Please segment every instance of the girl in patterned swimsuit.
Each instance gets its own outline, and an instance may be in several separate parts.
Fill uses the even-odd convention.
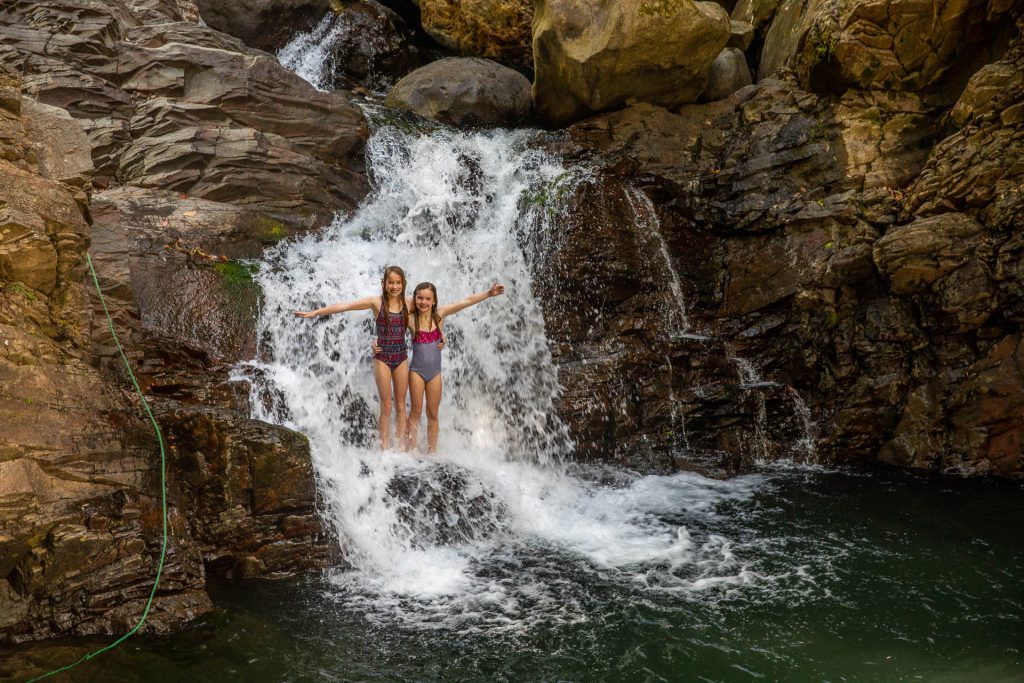
[[[407,447],[410,451],[416,446],[418,426],[425,396],[428,428],[428,453],[436,453],[439,430],[438,412],[442,391],[441,362],[441,351],[444,341],[441,327],[445,318],[472,305],[503,293],[504,286],[495,282],[488,291],[472,295],[454,304],[438,307],[436,287],[428,281],[416,286],[413,295],[414,312],[409,323],[409,328],[413,335],[413,355],[409,376],[411,403],[407,433]]]
[[[411,301],[405,296],[406,280],[404,272],[400,267],[390,266],[385,269],[380,296],[374,295],[354,301],[333,304],[313,311],[304,312],[294,311],[296,317],[309,318],[356,310],[372,310],[376,321],[376,338],[374,360],[374,375],[380,400],[379,428],[381,449],[387,449],[390,445],[390,417],[393,404],[395,413],[398,443],[405,444],[406,414],[406,396],[408,388],[409,370],[405,332],[410,323],[409,307]]]

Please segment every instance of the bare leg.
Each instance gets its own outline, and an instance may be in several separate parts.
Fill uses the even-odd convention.
[[[402,447],[406,442],[407,419],[406,414],[406,398],[408,394],[410,373],[409,364],[405,361],[392,371],[391,378],[394,391],[394,401],[396,425],[398,447]]]
[[[375,359],[373,367],[375,380],[378,392],[380,405],[379,424],[380,448],[384,450],[390,447],[390,418],[392,406],[392,395],[391,391],[392,373],[386,363]]]
[[[424,382],[421,376],[415,372],[409,372],[409,378],[410,400],[410,411],[408,421],[407,431],[406,450],[411,451],[417,447],[418,433],[418,427],[422,411],[424,399]]]
[[[438,418],[439,406],[442,394],[442,377],[440,373],[425,385],[427,422],[428,428],[428,453],[436,453],[439,430],[439,422]]]

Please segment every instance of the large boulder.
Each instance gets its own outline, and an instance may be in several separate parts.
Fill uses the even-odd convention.
[[[446,58],[432,63],[415,71],[399,81],[388,93],[385,102],[390,107],[411,111],[421,116],[454,126],[513,126],[523,121],[531,114],[530,82],[520,73],[489,60],[473,58]]]
[[[737,47],[727,47],[718,55],[712,63],[709,72],[708,84],[701,96],[701,100],[710,101],[725,99],[740,89],[752,83],[752,77],[743,52]]]
[[[425,31],[438,42],[464,56],[481,57],[494,60],[525,73],[532,73],[533,65],[531,24],[533,16],[533,4],[531,0],[422,0],[420,4],[421,22]]]
[[[711,64],[730,38],[730,19],[724,9],[716,3],[687,0],[643,0],[637,3],[623,3],[610,0],[545,0],[537,4],[533,26],[533,49],[535,65],[533,96],[537,112],[548,124],[563,125],[597,112],[618,108],[631,99],[671,107],[696,100],[705,88]]]

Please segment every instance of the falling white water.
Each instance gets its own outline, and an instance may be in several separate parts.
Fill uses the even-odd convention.
[[[777,383],[763,380],[752,362],[747,359],[732,355],[731,360],[737,368],[741,389],[748,392],[753,392],[756,402],[756,413],[754,421],[754,432],[753,436],[754,460],[762,465],[769,464],[769,449],[767,431],[767,406],[762,388],[777,386]]]
[[[425,136],[383,125],[369,140],[367,162],[376,187],[354,215],[338,219],[321,235],[285,243],[268,255],[259,277],[265,300],[259,327],[262,360],[250,366],[257,417],[289,425],[309,436],[325,514],[355,570],[336,573],[337,598],[375,618],[394,618],[425,628],[447,627],[510,630],[580,618],[577,573],[601,572],[602,577],[651,590],[695,593],[758,581],[730,539],[690,526],[683,518],[707,522],[721,503],[752,496],[764,480],[756,476],[716,482],[693,474],[646,478],[615,470],[566,467],[560,457],[572,448],[557,412],[558,374],[549,354],[541,312],[532,292],[523,236],[559,230],[560,216],[551,187],[568,181],[560,161],[532,147],[530,132],[462,134],[444,130]],[[371,313],[363,311],[310,320],[292,318],[292,311],[376,294],[385,265],[405,267],[411,287],[420,280],[435,282],[442,305],[485,289],[495,280],[506,284],[506,294],[464,310],[447,320],[439,455],[433,457],[376,450],[377,399],[371,371]]]
[[[662,273],[667,274],[672,301],[669,305],[669,316],[673,323],[673,336],[678,338],[689,332],[690,325],[687,317],[682,285],[661,232],[661,226],[654,206],[649,197],[638,188],[630,187],[627,196],[637,225],[640,229],[638,235],[652,241],[656,254],[661,261]]]
[[[318,24],[310,32],[300,32],[279,51],[277,56],[280,63],[294,72],[319,90],[323,91],[328,89],[332,78],[332,73],[336,66],[330,52],[330,47],[338,37],[338,33],[345,29],[342,23],[333,21],[335,14],[329,11]]]

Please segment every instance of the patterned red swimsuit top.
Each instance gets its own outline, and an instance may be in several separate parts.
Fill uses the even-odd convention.
[[[442,337],[440,328],[436,328],[429,332],[419,331],[414,339],[414,343],[422,344],[423,343],[430,343],[439,341]]]

